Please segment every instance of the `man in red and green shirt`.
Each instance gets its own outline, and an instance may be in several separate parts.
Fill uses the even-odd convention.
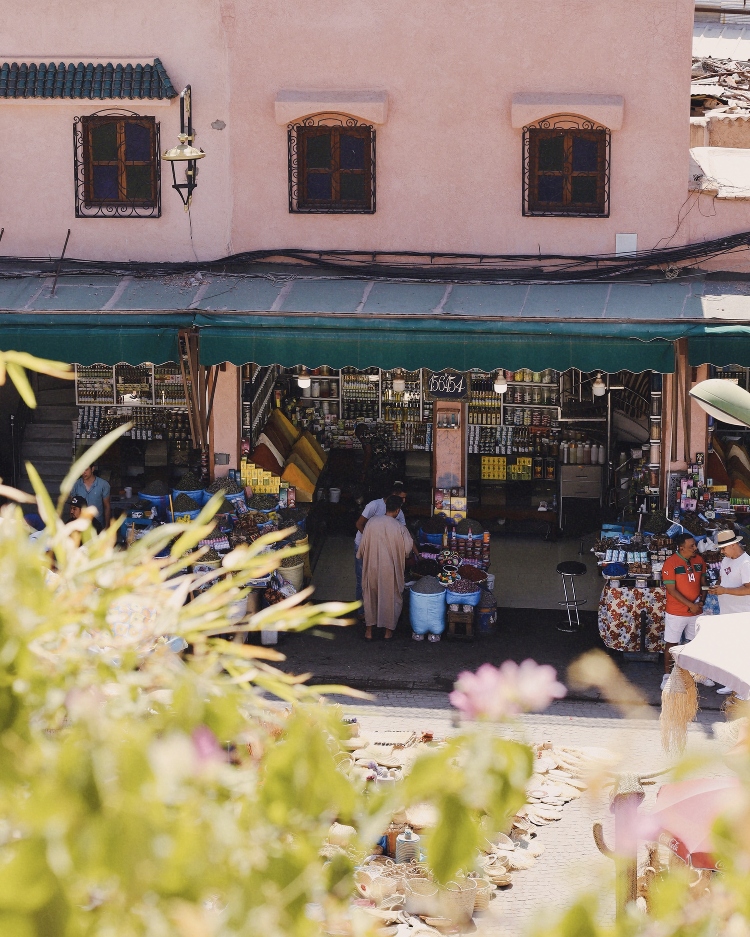
[[[673,663],[670,649],[681,641],[683,635],[689,640],[694,639],[696,632],[696,617],[702,613],[702,593],[701,589],[705,579],[705,565],[699,556],[695,561],[698,550],[694,537],[686,533],[681,533],[673,537],[677,550],[664,564],[662,571],[662,580],[666,590],[665,635],[664,668],[665,672],[662,683],[663,690]]]

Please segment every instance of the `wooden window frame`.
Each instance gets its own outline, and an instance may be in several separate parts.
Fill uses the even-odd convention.
[[[115,113],[111,114],[97,114],[76,118],[74,125],[76,191],[76,217],[158,217],[161,213],[161,165],[159,155],[159,126],[155,117],[130,114]],[[127,124],[138,124],[149,131],[151,157],[146,160],[130,160],[125,158],[125,129]],[[94,160],[93,155],[92,133],[98,127],[113,124],[116,129],[117,158],[113,160]],[[94,194],[94,170],[95,166],[117,166],[118,198],[96,198]],[[150,170],[151,198],[130,198],[127,194],[126,170],[134,166],[148,166]]]
[[[610,133],[608,129],[588,122],[575,123],[572,127],[569,120],[557,122],[543,121],[539,125],[524,128],[524,174],[523,215],[535,216],[580,217],[596,218],[609,217],[610,159]],[[573,138],[593,139],[597,144],[597,169],[593,171],[574,171],[572,167]],[[564,142],[564,162],[562,171],[539,170],[539,145],[541,141],[561,137]],[[597,178],[597,203],[575,203],[572,199],[572,180],[576,177]],[[537,197],[540,176],[557,176],[563,179],[563,202],[543,202]]]
[[[350,118],[319,115],[320,117],[289,126],[289,210],[293,213],[369,214],[375,212],[375,131],[372,126],[359,123]],[[331,135],[331,168],[319,170],[331,174],[332,199],[317,199],[309,196],[307,190],[308,171],[306,167],[307,143],[312,137]],[[340,140],[342,134],[357,136],[365,141],[364,166],[362,170],[340,168]],[[340,195],[341,177],[345,175],[362,175],[364,180],[364,199],[342,199]]]

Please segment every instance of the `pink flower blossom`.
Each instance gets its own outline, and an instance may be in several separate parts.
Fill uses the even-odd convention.
[[[214,733],[207,726],[202,726],[195,728],[192,734],[192,742],[195,755],[200,765],[213,761],[222,761],[226,760],[226,754],[222,749]]]
[[[512,661],[506,661],[498,668],[488,663],[481,665],[475,674],[467,671],[460,673],[450,698],[452,704],[470,718],[481,718],[493,721],[499,721],[526,711],[543,711],[553,700],[565,697],[566,689],[556,678],[556,671],[550,665],[540,665],[529,659],[519,665]]]

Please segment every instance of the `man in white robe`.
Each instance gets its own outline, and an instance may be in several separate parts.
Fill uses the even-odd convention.
[[[362,560],[362,583],[366,630],[365,637],[371,641],[373,627],[384,628],[386,640],[392,639],[403,606],[404,575],[405,561],[413,549],[413,542],[408,530],[396,519],[403,505],[400,497],[391,494],[386,500],[386,515],[372,518],[366,524],[357,556]]]

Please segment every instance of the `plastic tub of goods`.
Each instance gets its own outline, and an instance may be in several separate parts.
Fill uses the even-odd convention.
[[[200,509],[197,510],[184,512],[177,512],[176,510],[172,516],[175,523],[184,523],[186,524],[198,518],[200,513]]]
[[[206,502],[206,492],[202,489],[193,489],[189,490],[185,489],[172,489],[172,495],[173,501],[183,494],[193,499],[199,507],[203,506]]]
[[[443,537],[442,533],[427,533],[420,528],[418,533],[419,541],[422,543],[428,543],[434,545],[441,545]]]
[[[265,514],[269,514],[276,511],[279,506],[279,502],[277,496],[269,494],[255,494],[247,500],[247,507],[251,510]]]
[[[475,566],[467,564],[462,564],[459,568],[459,577],[474,583],[480,587],[486,587],[488,576],[485,571]]]
[[[174,521],[178,522],[185,523],[198,517],[201,509],[201,501],[194,498],[185,492],[182,492],[172,499],[173,517]],[[197,492],[201,496],[201,492]]]
[[[456,604],[461,605],[474,606],[478,605],[481,595],[481,588],[477,583],[464,579],[459,579],[446,590],[445,599],[447,605],[452,605]]]
[[[283,557],[279,571],[284,578],[295,587],[297,593],[303,588],[304,578],[304,556],[300,555]]]
[[[414,633],[420,635],[429,633],[438,635],[443,633],[445,627],[446,605],[445,599],[446,589],[435,576],[422,576],[418,581],[411,584],[409,602],[409,613],[411,626]]]
[[[243,487],[236,482],[228,478],[222,478],[216,480],[204,490],[205,501],[208,501],[214,495],[218,493],[223,492],[225,499],[233,502],[239,500],[245,500],[245,491]]]
[[[279,512],[281,520],[281,526],[285,528],[296,525],[303,533],[306,529],[307,511],[304,509],[295,505],[294,507],[279,508]]]
[[[138,492],[138,498],[146,502],[155,507],[159,516],[163,519],[167,519],[169,510],[169,494],[150,494],[146,492]]]

